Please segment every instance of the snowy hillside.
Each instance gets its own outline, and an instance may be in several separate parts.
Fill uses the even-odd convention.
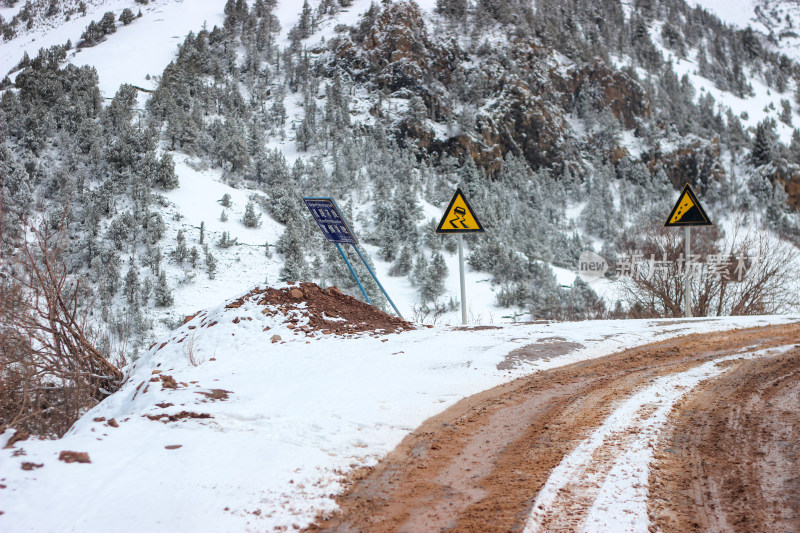
[[[727,23],[743,28],[750,27],[767,35],[780,49],[784,53],[795,60],[800,58],[800,32],[797,27],[800,22],[800,8],[796,2],[781,0],[738,0],[730,1],[708,0],[700,0],[695,2]]]
[[[342,62],[346,71],[362,67],[335,47],[343,45],[344,28],[358,28],[376,14],[368,0],[343,3],[311,2],[309,33],[301,39],[306,59],[290,60],[291,69],[315,60],[323,76],[310,85],[299,86],[283,71],[278,54],[298,54],[293,35],[303,18],[300,5],[280,1],[270,12],[274,51],[259,59],[269,82],[263,88],[248,78],[237,90],[254,108],[252,120],[266,123],[260,147],[240,163],[230,155],[231,146],[220,147],[220,130],[195,132],[192,146],[169,128],[185,128],[175,120],[155,124],[150,105],[163,109],[162,94],[136,91],[129,117],[139,127],[161,127],[165,136],[156,146],[155,157],[172,156],[178,188],[156,192],[155,201],[146,207],[163,220],[164,229],[155,233],[161,261],[150,262],[154,247],[133,243],[130,250],[106,254],[110,271],[94,267],[90,256],[78,261],[98,279],[126,276],[144,288],[133,311],[116,289],[103,297],[109,324],[134,324],[116,327],[136,352],[148,344],[147,335],[132,330],[164,334],[184,316],[207,304],[206,294],[230,294],[259,283],[302,276],[322,283],[340,285],[348,294],[359,294],[341,265],[326,264],[336,256],[296,207],[292,216],[302,216],[300,235],[289,235],[285,219],[270,210],[277,197],[292,192],[296,203],[301,195],[334,195],[346,207],[383,283],[405,316],[458,322],[457,259],[448,237],[420,245],[413,242],[426,237],[456,186],[472,179],[470,166],[450,168],[446,154],[462,161],[465,153],[497,154],[498,146],[483,146],[484,139],[496,137],[493,113],[507,113],[501,120],[515,120],[516,94],[458,96],[468,90],[440,85],[375,89],[377,82],[343,79],[349,120],[335,127],[355,128],[350,145],[331,131],[306,140],[308,123],[329,120],[333,79],[325,71]],[[555,316],[547,300],[569,300],[569,295],[544,296],[572,285],[578,254],[590,249],[605,255],[612,267],[623,251],[618,242],[620,230],[655,210],[657,220],[665,214],[674,199],[666,192],[667,182],[691,181],[721,200],[710,208],[719,222],[727,211],[752,202],[746,179],[737,177],[751,172],[743,167],[742,139],[731,141],[732,149],[720,150],[714,143],[715,128],[734,128],[733,120],[751,133],[771,119],[772,135],[788,146],[793,142],[793,120],[800,120],[791,102],[796,83],[790,76],[779,91],[753,67],[746,80],[749,93],[739,95],[699,68],[695,48],[682,51],[665,37],[666,23],[653,19],[648,32],[655,50],[668,62],[677,80],[685,76],[698,107],[710,113],[694,138],[642,127],[652,95],[636,104],[643,107],[617,112],[616,102],[603,102],[615,110],[619,124],[609,126],[609,139],[598,143],[598,131],[608,118],[583,109],[599,104],[575,102],[559,112],[550,101],[547,113],[555,118],[536,118],[545,123],[522,127],[516,140],[504,141],[499,154],[476,158],[477,173],[534,172],[523,179],[545,183],[545,194],[535,190],[510,194],[524,202],[510,210],[508,227],[499,216],[507,193],[470,185],[477,212],[489,220],[487,237],[469,241],[468,308],[472,322],[503,322],[509,317]],[[194,35],[225,25],[225,2],[194,2],[189,10],[183,1],[158,0],[146,4],[124,0],[87,2],[84,14],[65,3],[56,15],[30,18],[30,29],[20,22],[16,36],[2,43],[2,70],[12,71],[24,54],[34,59],[40,48],[70,42],[74,47],[66,52],[67,63],[97,69],[97,85],[107,104],[124,83],[151,91],[166,84],[163,69],[176,58],[177,48],[193,45],[184,41],[190,31]],[[471,38],[458,37],[446,10],[432,0],[418,3],[427,53],[455,45],[470,60],[449,64],[461,78],[489,77],[498,66],[475,46],[483,40],[500,48],[513,46],[502,25],[477,28]],[[405,145],[429,143],[419,165],[409,160],[414,152],[391,155],[364,166],[372,132],[379,125]],[[559,73],[555,81],[537,80],[537,69],[522,83],[550,83],[556,91],[579,75],[580,62],[563,54],[545,51],[539,59],[546,68]],[[118,18],[126,8],[138,16],[90,46],[76,48],[90,22],[99,21],[107,12]],[[137,214],[124,192],[109,213],[95,223],[106,240],[127,211]],[[533,242],[517,238],[512,228],[528,219],[537,202],[553,203],[562,214],[528,222]],[[642,84],[650,76],[632,52],[610,53],[609,59],[622,72],[638,74]],[[202,104],[205,128],[216,122],[233,128],[242,118],[227,120],[225,104],[212,112],[205,103],[185,104],[197,110]],[[300,240],[313,251],[305,250],[304,265],[289,268],[285,241]],[[590,283],[600,293],[608,310],[623,296],[605,279]],[[633,91],[634,99],[642,98],[634,78],[618,77],[619,87],[605,87],[602,80],[592,91]],[[608,188],[614,198],[612,211],[601,211],[599,224],[590,221],[598,214],[600,198],[590,188]],[[271,174],[303,181],[276,192],[274,178],[258,176],[264,165],[274,165]],[[432,288],[423,283],[436,259],[447,268]],[[249,202],[260,208],[255,228],[241,223]],[[539,146],[526,147],[522,154],[514,147],[521,139],[540,134]],[[86,165],[90,186],[99,191],[106,179]],[[0,8],[7,22],[23,12],[23,4]],[[406,174],[380,186],[375,173],[393,171]],[[607,146],[603,154],[568,155],[591,146]],[[531,170],[517,168],[507,155],[526,157]],[[247,39],[238,44],[236,61],[247,60]],[[413,107],[422,104],[425,119],[415,124]],[[492,246],[509,250],[509,260],[492,259],[498,252]],[[618,188],[611,173],[636,185]],[[87,218],[88,208],[75,205],[76,219]],[[789,185],[791,169],[774,178]],[[775,222],[793,232],[797,221]],[[340,185],[332,184],[345,171],[350,178]],[[157,286],[164,297],[153,303],[153,291]],[[730,177],[706,184],[709,175]],[[546,1],[534,6],[545,17]],[[229,194],[231,206],[220,206],[221,199]],[[310,117],[309,100],[319,101]],[[400,196],[412,202],[405,212]],[[359,58],[382,50],[357,52]],[[608,76],[602,69],[588,78]],[[224,247],[217,244],[227,239],[236,244]],[[579,297],[575,307],[591,305]],[[697,123],[678,127],[698,130]]]

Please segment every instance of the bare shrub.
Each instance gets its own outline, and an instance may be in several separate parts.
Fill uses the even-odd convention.
[[[201,358],[198,353],[196,340],[194,332],[192,334],[184,344],[182,350],[188,362],[191,366],[196,367],[204,363],[206,358]]]
[[[778,314],[796,309],[800,303],[796,286],[799,251],[794,245],[758,230],[745,230],[736,226],[727,237],[716,227],[692,229],[692,256],[688,264],[692,295],[691,305],[693,316],[708,316]],[[626,235],[623,241],[621,260],[617,265],[617,280],[623,290],[630,317],[683,317],[684,284],[687,273],[687,263],[684,257],[684,232],[658,226],[649,228],[639,233]]]
[[[57,437],[62,436],[84,412],[116,390],[122,380],[122,373],[95,348],[92,331],[88,324],[88,313],[93,300],[89,288],[68,274],[63,261],[63,218],[57,229],[49,230],[45,222],[37,228],[23,222],[23,234],[28,235],[20,243],[13,256],[7,254],[0,256],[0,271],[4,276],[0,281],[0,411],[0,424],[20,428],[42,436]]]

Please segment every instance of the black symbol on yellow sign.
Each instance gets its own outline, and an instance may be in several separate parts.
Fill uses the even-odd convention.
[[[453,228],[460,229],[462,228],[469,229],[469,227],[466,223],[465,220],[467,212],[464,208],[459,206],[454,208],[453,211],[457,216],[449,221]],[[461,226],[458,225],[461,224]]]
[[[683,226],[706,226],[713,225],[705,211],[689,185],[690,184],[686,184],[677,202],[673,208],[664,227]]]
[[[483,232],[484,230],[477,217],[474,213],[460,188],[458,188],[455,193],[442,218],[436,230],[436,233],[456,233]]]

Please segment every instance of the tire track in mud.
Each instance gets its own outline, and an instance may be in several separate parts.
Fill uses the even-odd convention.
[[[800,531],[800,343],[790,351],[766,358],[732,362],[729,370],[718,378],[701,385],[672,413],[670,429],[663,435],[661,448],[657,453],[650,474],[649,512],[652,523],[662,531]]]
[[[572,450],[607,418],[617,404],[656,378],[684,371],[711,360],[736,353],[747,347],[750,351],[794,343],[800,336],[800,323],[676,338],[628,350],[617,354],[533,374],[460,401],[441,414],[427,420],[376,466],[354,472],[349,489],[336,499],[341,511],[333,516],[319,519],[309,530],[352,531],[519,531],[524,528],[534,501],[552,471]],[[553,519],[557,530],[571,531],[580,528],[589,510],[583,489],[578,487]],[[602,453],[615,455],[613,446]],[[608,472],[598,472],[600,479]]]

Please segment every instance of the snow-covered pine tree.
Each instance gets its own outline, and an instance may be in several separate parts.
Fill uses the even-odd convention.
[[[154,302],[157,307],[168,307],[172,305],[174,300],[173,297],[172,292],[168,285],[165,272],[162,270],[157,279],[154,291]]]

